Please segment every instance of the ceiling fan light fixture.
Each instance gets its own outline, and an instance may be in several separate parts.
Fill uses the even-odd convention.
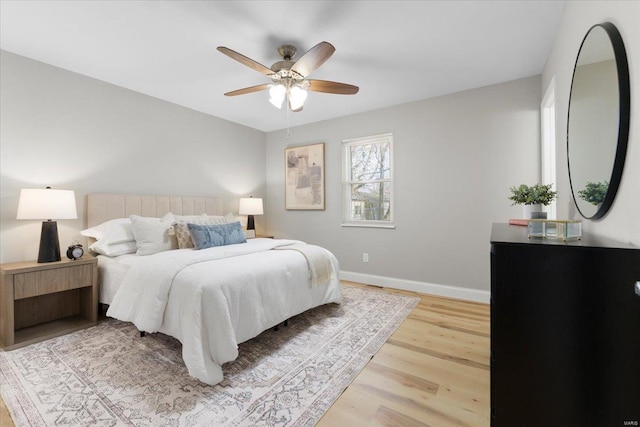
[[[275,84],[270,87],[269,91],[270,97],[269,102],[277,108],[280,109],[282,108],[282,104],[284,100],[286,93],[286,89],[284,85],[280,84]]]
[[[324,41],[314,46],[298,59],[293,61],[297,49],[290,45],[282,45],[277,51],[284,60],[275,63],[269,68],[241,54],[223,46],[219,46],[217,50],[233,59],[271,79],[273,83],[257,85],[225,93],[224,96],[233,96],[246,94],[269,89],[270,97],[269,102],[278,109],[282,109],[283,101],[287,101],[288,110],[295,112],[301,111],[306,100],[308,90],[332,94],[353,95],[359,92],[359,88],[353,85],[331,81],[321,80],[309,80],[308,76],[326,61],[335,52],[335,47],[328,42]]]
[[[303,105],[307,97],[307,91],[299,86],[294,84],[289,90],[289,99],[290,105],[292,110],[299,110]]]

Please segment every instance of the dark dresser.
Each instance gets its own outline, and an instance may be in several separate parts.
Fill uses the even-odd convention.
[[[577,241],[569,242],[547,239],[527,239],[527,227],[493,224],[491,236],[491,425],[495,427],[517,426],[608,427],[640,425],[640,294],[640,248],[588,235]]]

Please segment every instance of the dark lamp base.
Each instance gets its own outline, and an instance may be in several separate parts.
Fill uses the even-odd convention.
[[[247,230],[255,230],[255,228],[254,215],[248,215],[247,226]]]
[[[58,235],[57,226],[56,221],[42,221],[42,227],[40,241],[39,253],[37,261],[39,263],[53,262],[61,260]]]

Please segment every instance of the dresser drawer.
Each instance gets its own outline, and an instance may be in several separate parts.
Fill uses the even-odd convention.
[[[84,264],[61,268],[23,273],[14,274],[14,298],[15,300],[33,297],[63,291],[92,286],[92,265],[88,264]]]

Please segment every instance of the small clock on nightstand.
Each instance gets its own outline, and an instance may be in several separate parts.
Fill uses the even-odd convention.
[[[68,259],[75,260],[79,259],[84,255],[84,251],[82,245],[81,245],[76,241],[74,241],[68,248],[66,252],[66,255]]]

